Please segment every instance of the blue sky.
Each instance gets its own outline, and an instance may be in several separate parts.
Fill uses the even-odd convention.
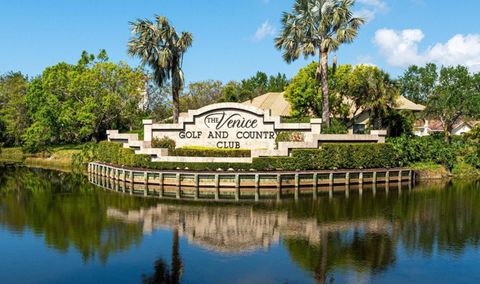
[[[290,78],[301,67],[313,59],[303,60],[290,64],[283,62],[280,52],[274,48],[273,38],[280,30],[280,19],[282,11],[290,11],[294,0],[67,0],[14,0],[0,0],[0,32],[2,40],[0,47],[0,74],[10,71],[21,71],[31,76],[38,75],[46,67],[62,61],[76,63],[83,49],[95,53],[104,47],[113,61],[123,60],[133,65],[139,65],[139,60],[127,57],[126,46],[130,33],[128,22],[138,18],[152,18],[154,14],[165,15],[178,31],[191,31],[194,37],[193,46],[185,56],[184,69],[187,81],[214,79],[225,81],[242,79],[253,75],[258,69],[269,74],[286,73]],[[478,22],[479,0],[450,1],[437,0],[357,0],[354,11],[369,18],[354,43],[341,47],[337,54],[339,63],[357,64],[362,63],[375,64],[397,77],[408,64],[422,64],[429,61],[447,65],[466,64],[473,71],[480,71],[480,26]]]

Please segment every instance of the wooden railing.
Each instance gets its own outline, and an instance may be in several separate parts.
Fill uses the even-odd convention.
[[[110,190],[152,197],[203,200],[230,200],[241,201],[246,200],[281,199],[289,197],[296,199],[307,195],[317,199],[319,194],[327,194],[331,197],[335,194],[341,193],[348,196],[351,191],[357,191],[360,195],[365,190],[370,190],[374,193],[379,190],[389,191],[391,187],[401,192],[403,186],[410,189],[415,179],[414,172],[410,169],[377,169],[355,170],[309,171],[242,172],[216,171],[206,172],[180,170],[176,171],[160,171],[128,168],[100,163],[88,163],[89,178],[92,183]]]

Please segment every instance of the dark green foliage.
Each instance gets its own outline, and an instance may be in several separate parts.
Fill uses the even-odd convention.
[[[335,119],[331,119],[330,123],[330,127],[323,127],[322,130],[322,134],[346,134],[348,133],[348,129],[346,125],[346,124],[339,120]]]
[[[434,91],[437,81],[438,77],[437,66],[432,63],[427,63],[424,67],[420,67],[415,65],[409,66],[405,71],[403,75],[398,79],[401,89],[401,93],[402,95],[416,103],[425,104],[427,103],[430,96]]]
[[[97,161],[133,167],[168,170],[177,169],[204,170],[214,170],[221,169],[226,170],[231,168],[237,170],[248,170],[252,169],[261,170],[316,170],[339,169],[380,168],[388,168],[398,166],[397,159],[398,153],[392,145],[388,144],[324,144],[321,149],[300,149],[292,150],[292,157],[264,157],[254,158],[252,164],[244,163],[186,163],[164,162],[151,162],[149,157],[145,155],[135,155],[133,150],[123,148],[121,144],[109,142],[100,142],[96,148],[94,157],[90,157],[90,161]]]
[[[190,110],[198,109],[205,106],[216,103],[220,102],[223,98],[223,85],[221,81],[207,80],[206,81],[202,81],[190,83],[186,91],[180,97],[180,110],[183,112]]]
[[[263,157],[255,159],[253,163],[256,169],[265,170],[273,170],[277,169],[290,170],[316,170],[339,169],[381,168],[388,168],[397,166],[396,158],[397,153],[391,144],[324,144],[321,149],[297,149],[292,151],[292,157]]]
[[[281,122],[284,123],[309,123],[311,119],[311,117],[305,116],[286,117],[284,117],[282,116],[281,118]]]
[[[28,84],[28,78],[19,72],[11,72],[0,76],[0,142],[4,142],[6,146],[19,146],[21,142],[21,138],[29,123],[29,119],[27,115],[27,109],[25,99],[25,95]]]
[[[170,155],[175,156],[198,157],[251,157],[251,151],[246,149],[212,149],[208,148],[204,149],[200,148],[180,148],[172,150]]]
[[[135,154],[133,149],[123,148],[122,144],[103,141],[99,143],[95,153],[95,158],[100,161],[119,165],[130,166],[146,166],[150,161],[150,157],[147,155],[139,155]]]
[[[470,165],[478,169],[480,169],[480,147],[477,147],[477,149],[473,148],[470,148],[468,152],[465,155],[465,162]]]
[[[387,114],[384,119],[385,125],[387,129],[389,137],[398,137],[404,135],[412,135],[414,125],[416,118],[413,112],[401,110],[391,109]]]
[[[294,131],[280,131],[277,135],[275,141],[276,143],[281,142],[299,142],[304,141],[304,135],[302,132]]]
[[[289,83],[285,75],[279,73],[275,76],[267,76],[265,72],[258,71],[255,75],[247,79],[245,79],[240,82],[231,81],[224,86],[222,91],[223,97],[223,101],[228,102],[242,102],[251,99],[269,92],[282,92],[286,88]]]
[[[61,63],[46,68],[41,75],[29,82],[24,79],[24,87],[20,88],[22,84],[16,83],[21,90],[15,91],[10,87],[6,95],[12,104],[10,108],[3,108],[0,102],[0,121],[2,116],[8,120],[7,128],[10,138],[10,144],[21,145],[26,152],[38,152],[54,145],[75,144],[105,139],[106,129],[117,129],[122,130],[133,129],[140,120],[143,113],[138,107],[143,98],[142,93],[145,77],[141,69],[137,68],[132,68],[125,63],[116,64],[108,61],[105,51],[101,51],[99,55],[95,56],[84,52],[76,65]]]
[[[401,136],[401,137],[389,139],[388,143],[392,144],[399,154],[398,159],[401,165],[408,165],[413,163],[426,162],[430,162],[444,165],[450,169],[452,168],[456,162],[457,158],[462,152],[466,143],[459,139],[454,140],[450,143],[447,143],[439,137],[434,137],[430,136],[420,137]]]
[[[291,104],[291,116],[308,116],[312,114],[318,117],[321,116],[321,96],[319,93],[319,87],[320,85],[317,79],[317,73],[318,63],[314,62],[300,69],[298,73],[292,78],[291,82],[285,91],[285,99]]]
[[[173,140],[167,137],[163,137],[165,138],[154,138],[151,143],[153,148],[163,148],[168,149],[171,153],[171,151],[175,150],[176,146],[176,142]]]

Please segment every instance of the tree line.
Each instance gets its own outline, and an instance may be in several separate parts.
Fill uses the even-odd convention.
[[[28,152],[42,151],[48,146],[64,144],[76,144],[86,142],[106,139],[106,129],[117,129],[124,131],[135,131],[143,128],[142,119],[152,118],[158,121],[168,121],[172,119],[173,107],[170,85],[157,86],[154,76],[141,67],[132,67],[123,62],[115,63],[110,61],[106,52],[102,50],[96,55],[84,51],[76,65],[62,62],[46,68],[38,77],[30,78],[20,72],[10,72],[0,76],[0,144],[4,146],[21,146]],[[219,81],[209,80],[189,83],[179,97],[180,111],[199,108],[206,105],[219,102],[241,102],[268,92],[282,91],[289,82],[284,74],[269,76],[263,72],[257,72],[254,76],[240,81],[231,81],[225,84]]]
[[[173,107],[170,85],[157,86],[153,76],[142,68],[135,68],[123,63],[112,63],[103,49],[98,55],[83,52],[77,64],[61,63],[48,67],[37,77],[31,79],[19,72],[11,72],[0,76],[0,142],[5,146],[22,146],[28,151],[39,151],[50,145],[71,144],[103,140],[107,129],[118,129],[122,131],[134,131],[142,128],[141,119],[148,118],[165,122],[172,121]],[[426,106],[423,116],[442,120],[446,136],[459,119],[480,119],[480,73],[470,73],[465,66],[443,67],[430,63],[423,66],[410,66],[398,79],[392,79],[390,75],[376,66],[362,65],[335,65],[329,68],[329,101],[333,127],[340,127],[341,131],[355,123],[355,115],[366,111],[370,117],[370,129],[388,129],[391,136],[411,133],[416,118],[408,111],[395,110],[398,97],[402,95],[415,102]],[[219,102],[243,102],[269,92],[285,92],[285,97],[292,107],[291,117],[318,117],[322,115],[323,104],[316,72],[318,63],[313,62],[300,70],[291,80],[285,74],[269,75],[260,71],[246,79],[224,83],[215,79],[189,83],[179,96],[179,111],[183,112]]]
[[[270,76],[260,71],[248,79],[225,83],[213,80],[189,83],[185,89],[185,78],[182,68],[184,55],[193,44],[193,35],[188,32],[178,33],[164,16],[155,16],[153,21],[148,19],[138,19],[130,23],[133,35],[127,45],[129,55],[140,58],[141,67],[132,67],[124,63],[111,63],[105,51],[95,55],[84,52],[76,64],[59,63],[44,70],[41,75],[31,79],[20,73],[11,72],[0,77],[0,143],[9,146],[22,145],[27,151],[38,151],[50,145],[103,140],[107,129],[115,129],[132,131],[141,128],[141,119],[149,117],[159,121],[178,121],[179,112],[218,102],[243,102],[265,93],[285,91],[285,96],[292,106],[292,116],[322,116],[327,132],[345,131],[347,125],[355,124],[355,114],[364,110],[370,114],[371,128],[389,128],[392,136],[410,132],[415,118],[406,113],[395,110],[396,100],[400,94],[427,106],[425,114],[440,120],[443,124],[446,140],[455,123],[462,119],[479,119],[480,99],[480,74],[471,74],[465,66],[439,68],[433,64],[422,66],[410,66],[398,80],[393,80],[387,73],[375,66],[336,65],[336,59],[329,65],[329,54],[338,50],[341,44],[352,43],[365,19],[353,16],[352,10],[355,0],[296,0],[291,11],[283,14],[281,32],[275,40],[275,47],[282,51],[284,60],[289,63],[301,57],[318,56],[318,61],[303,68],[289,81],[283,73]]]
[[[356,116],[362,112],[366,112],[370,118],[369,129],[389,129],[389,136],[398,136],[402,134],[411,134],[416,119],[421,118],[439,120],[443,127],[444,136],[448,140],[453,126],[463,120],[475,120],[480,119],[480,73],[472,73],[464,66],[438,66],[433,63],[429,63],[424,66],[413,65],[407,68],[403,74],[396,79],[392,79],[389,74],[376,66],[366,65],[343,65],[330,67],[328,71],[330,91],[329,96],[330,112],[334,122],[339,123],[345,126],[355,124]],[[285,91],[285,97],[291,103],[293,116],[320,116],[323,112],[322,96],[319,89],[321,83],[316,80],[317,63],[313,62],[300,70],[292,79]],[[407,110],[397,110],[400,95],[416,103],[424,105],[426,109],[418,116],[414,116],[412,112]]]

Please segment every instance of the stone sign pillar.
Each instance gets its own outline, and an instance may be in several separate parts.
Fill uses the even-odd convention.
[[[147,142],[151,142],[152,140],[152,130],[153,120],[149,119],[145,119],[147,120],[143,120],[144,130],[144,141]]]
[[[311,133],[314,134],[321,134],[321,129],[322,119],[320,118],[312,118],[311,120],[310,118],[311,129]]]

